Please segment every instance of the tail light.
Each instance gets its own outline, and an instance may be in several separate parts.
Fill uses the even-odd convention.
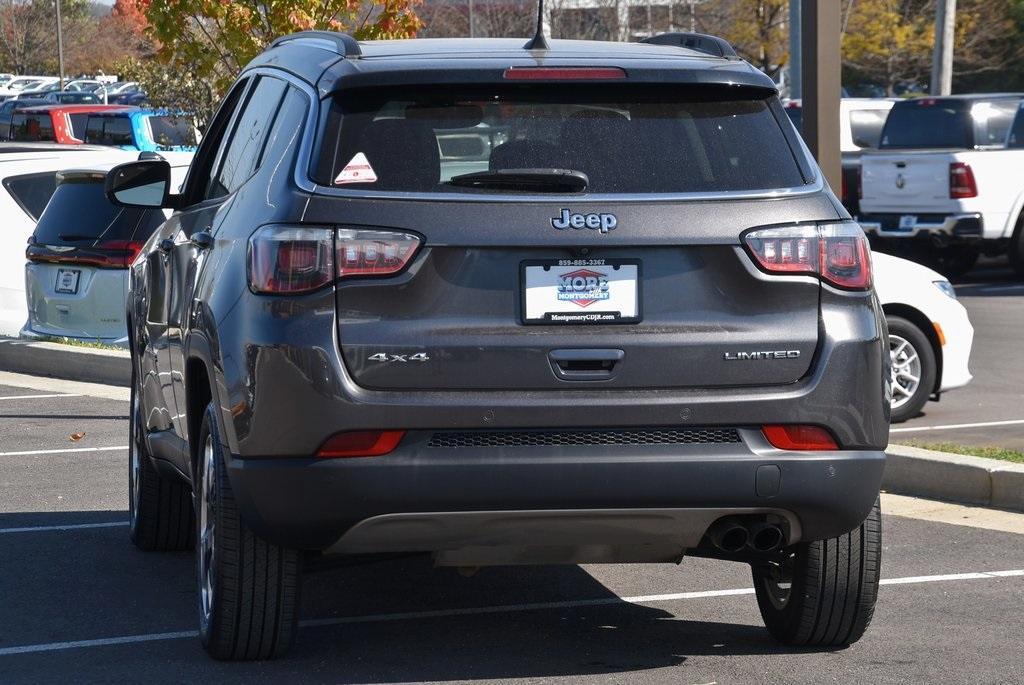
[[[835,440],[827,430],[818,426],[798,425],[766,425],[761,428],[764,436],[772,446],[778,449],[800,451],[816,451],[839,450],[838,446]]]
[[[349,458],[382,456],[394,451],[405,435],[405,431],[397,430],[388,430],[384,431],[353,431],[336,434],[327,440],[320,448],[317,453],[318,458]]]
[[[744,241],[749,251],[759,266],[768,273],[796,275],[803,274],[816,276],[826,282],[841,288],[853,290],[868,290],[872,285],[870,253],[867,239],[858,225],[851,223],[757,229],[745,234]]]
[[[66,264],[73,264],[103,268],[128,268],[138,256],[144,245],[142,241],[119,240],[112,240],[100,241],[91,246],[74,251],[61,253],[47,251],[43,253],[36,253],[33,248],[46,248],[30,238],[29,246],[26,252],[26,257],[31,261]]]
[[[387,276],[400,272],[411,261],[421,241],[417,236],[399,232],[274,225],[261,228],[249,240],[249,278],[252,289],[259,293],[289,294],[310,292],[341,278],[360,276]]]
[[[969,164],[960,162],[950,163],[949,172],[949,197],[952,199],[960,199],[973,198],[978,196],[978,191],[976,181],[972,169]]]

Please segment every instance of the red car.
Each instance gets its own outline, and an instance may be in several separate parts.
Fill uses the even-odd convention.
[[[88,105],[48,105],[32,107],[16,111],[12,117],[10,132],[10,141],[35,142],[44,141],[75,145],[82,144],[88,115],[97,112],[120,111],[138,109],[133,107],[92,104]]]

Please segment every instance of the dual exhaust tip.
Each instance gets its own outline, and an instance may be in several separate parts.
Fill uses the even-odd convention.
[[[707,534],[708,538],[714,547],[720,551],[732,554],[738,553],[747,548],[759,553],[766,553],[775,551],[782,547],[785,538],[780,525],[762,522],[747,524],[738,519],[725,518],[718,521],[710,528]]]

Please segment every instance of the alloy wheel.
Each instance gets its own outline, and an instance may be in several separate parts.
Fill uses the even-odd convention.
[[[890,333],[890,352],[892,361],[891,374],[892,387],[893,391],[891,405],[893,409],[899,408],[911,401],[919,387],[922,374],[922,367],[919,354],[911,342],[904,338]]]
[[[130,426],[129,485],[129,504],[130,526],[133,531],[137,528],[139,515],[139,504],[141,492],[141,478],[142,458],[140,442],[141,438],[141,428],[140,405],[137,391],[132,393],[132,400]]]
[[[216,549],[215,541],[216,533],[215,527],[216,479],[213,440],[208,434],[203,448],[202,459],[202,482],[200,490],[200,500],[198,510],[199,519],[198,578],[200,586],[200,602],[201,620],[207,626],[212,612],[215,588],[214,579],[214,565]]]

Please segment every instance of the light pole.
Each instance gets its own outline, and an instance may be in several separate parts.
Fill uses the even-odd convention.
[[[61,8],[61,0],[55,0],[56,14],[56,29],[57,39],[58,61],[59,89],[63,90],[65,84],[64,74],[65,76],[63,42]]]

